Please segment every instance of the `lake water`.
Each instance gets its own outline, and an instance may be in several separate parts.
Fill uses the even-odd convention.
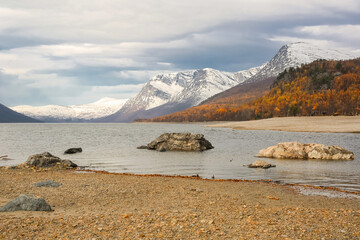
[[[125,173],[180,175],[198,175],[205,178],[234,179],[247,179],[252,180],[269,179],[289,183],[308,184],[320,186],[330,186],[360,192],[360,134],[322,133],[305,133],[270,131],[233,130],[233,129],[205,127],[199,124],[140,124],[0,124],[0,155],[8,155],[12,160],[0,160],[0,166],[8,166],[23,163],[30,155],[47,151],[64,159],[69,159],[81,166],[85,166],[89,169]],[[331,145],[339,145],[353,151],[355,155],[354,161],[294,160],[284,160],[266,159],[269,163],[276,164],[275,168],[265,169],[251,169],[243,166],[257,160],[255,156],[259,150],[281,142],[294,141],[309,143],[321,143]],[[214,145],[214,149],[202,152],[160,152],[136,149],[137,146],[148,143],[165,132],[186,132],[201,133]],[[63,155],[64,150],[73,147],[83,147],[83,153],[70,155]]]

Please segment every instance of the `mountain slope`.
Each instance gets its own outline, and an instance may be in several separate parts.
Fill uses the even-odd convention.
[[[338,49],[328,49],[307,43],[299,42],[286,45],[284,45],[270,61],[264,64],[260,70],[253,76],[246,81],[230,89],[212,97],[204,102],[204,104],[212,104],[229,102],[229,98],[231,98],[234,104],[235,99],[241,99],[243,94],[243,86],[251,82],[259,82],[263,81],[268,82],[268,86],[265,87],[269,89],[271,83],[268,79],[275,79],[279,73],[283,72],[286,69],[293,67],[298,67],[303,64],[307,64],[319,59],[336,60],[354,59],[355,58],[360,57],[360,51],[353,51]],[[254,97],[260,97],[258,95]]]
[[[260,71],[252,77],[236,86],[218,94],[204,101],[202,106],[194,107],[184,111],[160,118],[156,118],[155,121],[205,121],[234,120],[230,118],[231,117],[224,119],[221,115],[222,110],[229,107],[238,107],[238,106],[249,102],[265,94],[270,88],[272,82],[278,74],[287,69],[294,67],[298,67],[302,65],[318,59],[333,59],[337,60],[342,59],[352,59],[360,56],[359,51],[345,51],[334,49],[326,49],[306,43],[293,43],[295,44],[284,45],[279,51],[268,63],[264,64]],[[240,118],[238,115],[236,118]]]
[[[273,117],[296,116],[325,115],[360,115],[360,57],[359,59],[340,61],[318,60],[298,68],[292,68],[281,73],[273,83],[270,91],[263,96],[249,103],[241,105],[231,104],[206,104],[191,108],[184,111],[153,119],[152,121],[205,121],[246,120],[259,119]]]
[[[1,104],[0,105],[0,123],[32,123],[41,122],[24,115],[14,111]]]
[[[37,106],[22,105],[10,108],[13,110],[36,119],[38,119],[47,122],[75,122],[88,121],[92,119],[97,118],[103,117],[111,114],[115,112],[121,108],[128,99],[103,98],[98,101],[93,103],[81,105],[62,106],[56,105]]]
[[[180,111],[199,104],[206,99],[216,94],[232,87],[256,74],[262,68],[259,67],[235,73],[228,73],[209,68],[175,73],[158,75],[152,78],[143,88],[138,95],[128,101],[119,111],[112,115],[102,119],[99,121],[112,122],[126,122],[133,121],[134,119],[155,117],[171,113],[176,111]]]

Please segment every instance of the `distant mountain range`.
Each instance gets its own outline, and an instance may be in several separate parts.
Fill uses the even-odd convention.
[[[0,123],[32,123],[41,122],[39,121],[14,111],[1,104],[0,105]]]
[[[103,98],[98,101],[93,103],[81,105],[62,106],[56,105],[36,106],[22,105],[10,108],[15,111],[36,119],[46,122],[80,122],[89,121],[94,119],[103,117],[111,114],[115,112],[121,108],[127,100],[127,99]]]

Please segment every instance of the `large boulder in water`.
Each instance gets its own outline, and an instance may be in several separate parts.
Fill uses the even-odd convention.
[[[203,134],[181,133],[165,133],[160,136],[151,142],[147,145],[147,149],[151,150],[164,151],[202,151],[214,148],[208,140],[205,139]]]
[[[336,160],[353,160],[355,155],[351,152],[339,146],[331,145],[316,144],[314,143],[306,144],[295,142],[286,142],[284,143],[280,143],[275,146],[272,146],[268,148],[260,150],[258,156],[263,157],[283,159],[313,159]]]
[[[43,152],[45,153],[39,154],[31,155],[23,165],[23,166],[27,167],[46,168],[56,167],[64,169],[68,169],[77,167],[77,165],[71,161],[69,160],[63,160],[58,157],[54,156],[48,152]]]
[[[41,198],[37,198],[29,195],[21,194],[16,198],[8,203],[0,209],[0,212],[15,211],[50,211],[52,210],[50,206],[45,200]]]

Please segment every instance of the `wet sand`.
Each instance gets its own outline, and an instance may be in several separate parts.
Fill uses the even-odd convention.
[[[360,199],[330,198],[323,196],[311,196],[299,194],[293,187],[261,182],[240,182],[205,180],[194,178],[122,175],[99,173],[79,173],[69,170],[38,172],[26,169],[8,170],[0,167],[0,207],[21,194],[30,194],[44,198],[54,209],[50,212],[0,212],[0,239],[153,239],[360,239]],[[35,183],[46,180],[53,180],[62,184],[59,188],[35,187]]]
[[[253,130],[270,130],[283,131],[306,132],[322,132],[345,133],[360,133],[360,116],[323,116],[319,117],[318,116],[314,117],[292,117],[274,118],[258,120],[249,121],[231,122],[224,122],[216,124],[206,125],[212,127],[223,127],[236,129]]]

